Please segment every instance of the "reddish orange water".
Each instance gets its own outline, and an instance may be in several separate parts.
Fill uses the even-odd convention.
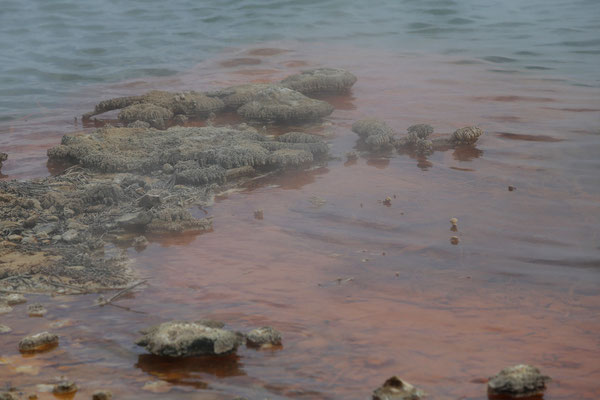
[[[485,64],[465,63],[461,58],[294,44],[277,44],[282,51],[234,50],[170,80],[132,82],[88,90],[78,103],[32,123],[22,120],[1,137],[11,157],[2,171],[12,177],[47,175],[43,151],[58,142],[63,133],[74,130],[72,116],[87,111],[101,98],[142,92],[151,88],[205,89],[250,81],[271,81],[308,67],[327,65],[348,68],[360,78],[350,95],[325,98],[337,107],[323,133],[331,142],[331,153],[342,158],[307,172],[290,172],[256,182],[243,190],[219,198],[207,211],[214,217],[214,231],[202,235],[155,238],[144,252],[128,251],[141,275],[150,278],[148,287],[117,302],[125,308],[92,306],[96,296],[59,297],[29,297],[48,305],[46,318],[25,318],[25,306],[20,306],[0,320],[14,329],[0,341],[0,374],[6,382],[35,393],[37,384],[51,382],[56,376],[67,375],[81,386],[75,398],[87,398],[96,388],[110,388],[118,398],[246,398],[364,399],[389,376],[398,375],[428,392],[433,399],[485,399],[485,379],[507,365],[530,362],[554,378],[544,399],[600,399],[600,234],[599,91],[529,74],[497,73]],[[270,351],[240,350],[237,356],[223,359],[203,358],[175,362],[150,356],[133,344],[138,328],[172,319],[196,319],[207,317],[223,320],[233,329],[245,330],[271,324],[283,332],[284,348]],[[357,138],[349,129],[353,121],[366,116],[380,117],[401,132],[414,123],[431,123],[440,133],[476,123],[488,132],[475,147],[438,152],[426,160],[392,153],[345,163],[343,155],[354,148]],[[24,334],[49,328],[62,335],[59,348],[33,357],[18,355],[17,342]],[[450,217],[458,218],[458,232],[450,232]],[[69,320],[68,327],[50,328],[51,322]],[[253,210],[264,209],[264,220],[254,220]],[[261,59],[261,64],[231,61],[243,58]],[[388,196],[393,198],[389,208],[380,202]],[[449,242],[453,234],[461,239],[457,246]]]

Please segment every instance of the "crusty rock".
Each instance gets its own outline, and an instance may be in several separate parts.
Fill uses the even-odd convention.
[[[525,397],[538,396],[542,395],[546,388],[546,382],[550,380],[549,377],[541,374],[539,369],[529,365],[521,364],[512,367],[508,367],[502,370],[488,381],[488,394],[498,396],[505,396],[502,398],[516,399]]]
[[[0,302],[4,302],[10,306],[15,305],[22,304],[27,302],[27,300],[22,294],[18,294],[16,293],[14,294],[9,294],[1,298],[0,297]]]
[[[258,83],[254,84],[245,84],[232,86],[227,88],[207,93],[208,96],[213,97],[217,97],[221,99],[227,108],[234,110],[236,110],[243,105],[255,99],[258,94],[262,91],[269,88],[277,87],[277,85],[262,83]]]
[[[274,328],[269,326],[258,328],[251,331],[246,335],[247,344],[252,347],[263,347],[268,346],[281,345],[282,339],[281,333]]]
[[[390,148],[393,146],[395,133],[385,122],[372,118],[369,118],[357,121],[352,125],[352,131],[359,135],[370,150],[376,151]]]
[[[166,108],[147,103],[140,104],[135,104],[127,107],[121,110],[118,115],[119,120],[126,124],[132,123],[138,121],[146,122],[152,127],[159,129],[165,129],[168,122],[173,116],[173,112]]]
[[[467,145],[474,144],[478,139],[484,132],[479,127],[474,126],[467,127],[461,128],[455,131],[452,135],[450,141],[455,145]]]
[[[281,85],[307,95],[317,93],[342,93],[348,91],[357,80],[356,76],[343,69],[329,68],[318,68],[316,69],[308,70],[288,77],[281,81]]]
[[[374,400],[419,400],[426,395],[424,392],[407,382],[402,380],[395,375],[384,382],[382,386],[374,391],[372,398]]]
[[[332,113],[334,109],[329,103],[319,100],[311,99],[296,91],[287,88],[277,87],[270,87],[257,93],[253,100],[245,104],[238,109],[238,114],[247,119],[258,121],[283,123],[300,122],[304,122],[318,120]]]
[[[59,339],[58,335],[44,331],[46,332],[43,332],[24,337],[19,343],[19,350],[22,352],[28,352],[43,351],[54,347],[59,344]]]
[[[407,127],[408,136],[408,140],[413,143],[415,143],[420,139],[426,139],[432,134],[434,130],[432,126],[427,124],[418,124],[410,126],[408,129]]]
[[[28,315],[32,317],[42,317],[47,313],[47,309],[40,303],[34,303],[29,305],[28,304],[27,311]]]
[[[144,336],[137,341],[136,344],[144,347],[153,354],[162,356],[181,357],[207,355],[220,355],[235,352],[239,344],[239,337],[233,332],[224,329],[209,327],[199,322],[171,321],[159,325],[146,330]]]

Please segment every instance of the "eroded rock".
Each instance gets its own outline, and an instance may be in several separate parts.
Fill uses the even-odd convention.
[[[256,99],[257,95],[262,91],[266,89],[278,87],[278,85],[264,83],[259,83],[255,84],[245,84],[232,86],[227,88],[207,93],[208,96],[212,97],[216,97],[222,100],[226,107],[233,110],[236,110],[243,105]]]
[[[6,153],[0,152],[0,171],[3,165],[3,162],[7,160],[8,158],[8,154]]]
[[[286,87],[297,91],[306,95],[318,93],[343,93],[348,91],[357,80],[356,76],[343,69],[329,68],[318,68],[316,69],[308,70],[288,77],[281,81],[281,84]]]
[[[18,346],[21,352],[29,352],[44,351],[52,348],[58,346],[59,342],[59,338],[58,335],[44,331],[46,332],[43,332],[27,336],[20,341]]]
[[[237,111],[239,115],[249,120],[255,121],[280,123],[305,122],[318,120],[332,113],[334,109],[330,104],[324,101],[309,98],[298,92],[287,88],[277,87],[270,87],[257,93],[251,101],[240,107]]]
[[[251,331],[246,335],[247,345],[251,347],[257,347],[262,348],[281,345],[282,341],[282,336],[280,332],[274,328],[269,326],[258,328]]]
[[[207,355],[220,355],[235,352],[239,344],[239,338],[236,333],[220,328],[210,327],[198,322],[173,321],[160,324],[145,331],[143,337],[136,341],[137,345],[145,347],[150,353],[161,356],[180,357]]]
[[[166,108],[152,104],[142,103],[140,104],[136,104],[123,108],[118,115],[119,120],[125,124],[133,123],[139,121],[146,122],[152,127],[159,129],[165,129],[169,120],[171,120],[174,116],[173,112]]]
[[[426,395],[423,391],[396,376],[393,376],[384,382],[382,386],[374,391],[372,398],[374,400],[420,400]]]
[[[359,135],[365,144],[370,150],[375,151],[393,148],[395,132],[385,122],[372,118],[369,118],[357,121],[352,125],[352,131]]]
[[[515,399],[536,396],[541,396],[544,392],[546,388],[546,384],[551,378],[541,374],[539,369],[530,365],[520,364],[502,370],[488,381],[488,394],[492,399],[495,396],[504,398]]]
[[[47,313],[47,309],[40,303],[34,303],[27,306],[27,312],[30,317],[42,317]]]

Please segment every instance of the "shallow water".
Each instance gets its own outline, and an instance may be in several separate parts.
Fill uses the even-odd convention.
[[[8,383],[35,393],[37,384],[51,382],[57,375],[67,375],[81,386],[76,398],[86,398],[97,388],[110,388],[118,398],[249,398],[364,399],[389,376],[396,374],[427,391],[433,399],[485,399],[485,379],[505,366],[524,362],[534,364],[554,378],[544,399],[595,399],[599,397],[600,321],[600,235],[599,90],[595,88],[570,85],[543,75],[497,74],[485,64],[468,62],[461,56],[393,52],[352,46],[274,42],[266,46],[227,51],[177,76],[88,87],[75,97],[88,100],[33,121],[19,120],[5,137],[15,154],[2,171],[12,177],[48,175],[43,150],[59,142],[61,134],[82,128],[71,116],[88,110],[100,99],[158,88],[200,90],[242,82],[277,80],[298,70],[330,64],[352,70],[359,78],[350,95],[325,98],[337,107],[320,133],[331,141],[331,153],[341,158],[307,172],[290,172],[256,182],[243,190],[223,196],[206,212],[214,217],[214,231],[201,235],[155,238],[144,252],[127,251],[150,286],[117,302],[123,308],[94,306],[95,295],[68,297],[29,297],[47,304],[50,313],[44,318],[25,318],[25,305],[0,318],[14,330],[0,341],[0,375]],[[171,362],[147,355],[133,344],[139,328],[171,319],[194,319],[207,317],[219,319],[238,330],[272,324],[284,333],[283,349],[270,351],[240,350],[237,357]],[[427,122],[443,133],[474,123],[487,131],[476,147],[437,152],[427,160],[394,153],[345,162],[344,154],[356,146],[357,136],[349,130],[353,121],[366,116],[381,117],[400,132],[413,123]],[[60,348],[34,357],[20,356],[16,349],[21,336],[47,328],[61,334]],[[458,217],[458,232],[451,232],[449,218]],[[264,208],[264,220],[254,220],[253,210]],[[52,329],[49,324],[66,320],[68,326]],[[449,243],[452,235],[460,236],[459,246]],[[392,196],[390,208],[380,201]]]

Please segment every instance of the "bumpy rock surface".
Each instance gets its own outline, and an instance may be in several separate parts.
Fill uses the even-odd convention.
[[[53,389],[53,394],[58,395],[66,395],[70,394],[75,393],[78,389],[77,385],[73,382],[68,380],[62,380],[56,384]]]
[[[318,93],[342,93],[348,91],[357,80],[356,76],[343,69],[327,68],[319,68],[305,71],[298,74],[292,75],[280,82],[284,86],[307,95]]]
[[[214,112],[217,112],[224,108],[224,104],[220,99],[206,96],[205,94],[193,91],[180,93],[174,93],[162,91],[151,91],[144,95],[123,97],[106,100],[101,102],[96,106],[94,111],[84,115],[84,119],[109,111],[119,109],[123,109],[135,105],[150,105],[161,108],[150,108],[142,107],[124,115],[122,120],[132,122],[138,120],[147,122],[152,125],[151,121],[143,117],[149,112],[140,112],[144,109],[149,110],[153,110],[161,116],[166,118],[165,110],[169,111],[171,118],[175,115],[182,115],[190,117],[205,117]],[[142,118],[132,119],[136,116],[142,114]]]
[[[550,378],[541,374],[538,368],[527,365],[522,364],[506,368],[501,371],[495,376],[490,378],[488,382],[488,394],[495,396],[503,396],[503,398],[512,398],[516,399],[525,397],[538,396],[542,395],[546,388],[546,383]]]
[[[243,105],[251,101],[255,100],[257,95],[262,91],[266,89],[278,87],[278,85],[263,83],[259,83],[255,84],[246,84],[233,86],[223,89],[206,93],[210,97],[220,98],[228,109],[236,110]]]
[[[474,126],[467,127],[461,128],[455,131],[452,135],[450,141],[455,145],[470,145],[475,143],[478,139],[484,132],[479,127]]]
[[[160,356],[181,357],[207,355],[218,355],[232,353],[237,349],[240,340],[237,334],[233,332],[219,328],[209,327],[200,322],[173,321],[164,323],[146,330],[143,337],[135,343],[144,347],[151,353]]]
[[[173,118],[174,114],[169,109],[152,104],[146,103],[142,103],[140,104],[136,104],[123,108],[118,115],[119,120],[126,125],[130,123],[139,122],[137,121],[145,122],[150,126],[159,129],[165,129],[168,122]]]
[[[258,328],[251,331],[246,335],[247,344],[252,347],[261,347],[276,346],[281,345],[282,341],[282,336],[280,332],[274,328],[269,326]]]
[[[402,380],[396,376],[390,378],[379,388],[374,391],[372,398],[374,400],[419,400],[426,396],[424,392],[407,382]]]
[[[24,338],[19,342],[19,350],[22,352],[28,352],[43,351],[54,347],[59,344],[59,339],[58,335],[47,332],[42,332],[40,333],[31,335]]]
[[[243,117],[249,120],[255,121],[280,123],[305,122],[318,120],[332,113],[334,109],[329,103],[319,100],[311,99],[296,91],[287,88],[277,87],[271,87],[261,91],[254,96],[254,99],[240,107],[237,111]]]
[[[352,125],[352,131],[359,135],[370,150],[374,151],[392,148],[393,146],[395,133],[392,128],[388,126],[385,122],[370,118],[357,121]]]

